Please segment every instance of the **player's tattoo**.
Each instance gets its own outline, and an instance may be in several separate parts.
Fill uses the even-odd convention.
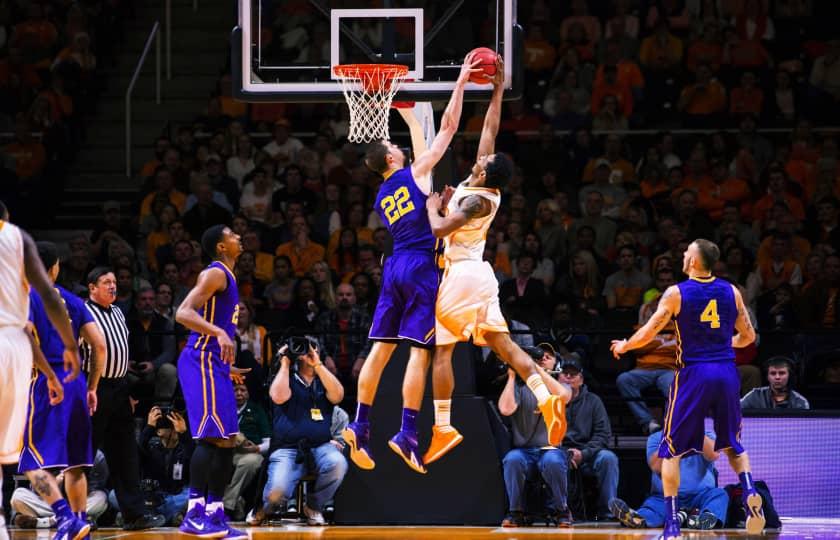
[[[37,494],[43,498],[48,498],[51,494],[51,489],[50,485],[48,481],[47,474],[43,471],[37,471],[34,475],[33,487]]]
[[[752,325],[750,317],[744,305],[741,305],[738,309],[739,315],[742,319],[747,329],[752,329]]]
[[[460,209],[468,219],[483,217],[490,214],[490,204],[488,200],[478,195],[471,195],[461,200],[459,204]]]

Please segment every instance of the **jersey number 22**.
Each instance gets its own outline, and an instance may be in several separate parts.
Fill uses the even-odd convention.
[[[381,206],[390,226],[401,217],[415,209],[414,203],[410,199],[410,195],[408,189],[403,186],[396,190],[392,196],[384,197],[381,201]]]

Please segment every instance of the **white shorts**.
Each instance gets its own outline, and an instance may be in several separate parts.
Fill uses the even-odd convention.
[[[8,464],[17,463],[21,452],[23,432],[28,408],[28,398],[32,372],[32,353],[30,341],[23,328],[7,326],[0,328],[0,412],[0,464]]]
[[[448,266],[439,287],[436,305],[436,345],[445,345],[466,341],[472,336],[475,345],[486,346],[485,334],[489,332],[508,332],[508,326],[501,312],[498,295],[499,287],[491,265],[484,261],[474,261],[469,260],[452,263]]]

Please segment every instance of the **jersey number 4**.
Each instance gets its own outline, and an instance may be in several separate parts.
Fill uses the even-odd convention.
[[[410,199],[409,190],[405,187],[399,187],[392,196],[384,197],[381,201],[381,206],[390,226],[401,217],[415,209],[414,203]]]
[[[711,299],[703,311],[700,316],[700,321],[710,323],[710,328],[720,328],[720,318],[718,314],[717,303],[716,299]]]

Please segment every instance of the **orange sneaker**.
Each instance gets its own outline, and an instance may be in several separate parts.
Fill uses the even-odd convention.
[[[560,445],[566,433],[567,428],[567,424],[565,416],[565,404],[560,396],[551,395],[539,408],[543,416],[546,425],[548,436],[548,443],[553,446]]]
[[[423,457],[423,462],[427,465],[441,458],[456,446],[462,442],[464,438],[456,429],[450,426],[447,430],[443,431],[437,426],[432,426],[432,438],[429,447]]]

